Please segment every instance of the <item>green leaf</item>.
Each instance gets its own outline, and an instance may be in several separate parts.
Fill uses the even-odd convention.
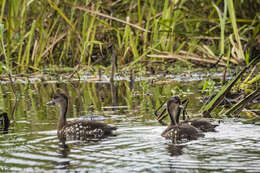
[[[212,99],[210,103],[204,106],[200,109],[200,112],[203,112],[204,115],[212,113],[210,112],[215,109],[221,102],[224,98],[225,96],[231,89],[234,85],[241,77],[244,73],[248,69],[252,66],[260,62],[260,58],[256,58],[249,64],[239,73],[228,83],[220,90],[216,96]]]

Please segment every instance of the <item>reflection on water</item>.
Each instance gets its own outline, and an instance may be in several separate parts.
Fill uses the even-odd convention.
[[[170,153],[171,156],[178,156],[183,154],[182,149],[186,146],[184,145],[179,145],[173,144],[169,144],[167,148],[169,153]]]
[[[122,81],[113,83],[78,83],[30,84],[16,84],[15,88],[19,96],[14,115],[10,120],[14,120],[6,134],[0,134],[0,171],[30,171],[56,170],[102,172],[180,172],[221,172],[225,171],[236,172],[260,172],[260,126],[250,125],[244,125],[231,119],[224,120],[217,128],[217,133],[210,132],[203,138],[183,144],[174,145],[159,135],[167,126],[162,126],[155,118],[153,114],[154,108],[159,106],[171,94],[174,87],[178,86],[186,96],[190,98],[189,112],[197,112],[200,106],[197,87],[203,85],[199,82],[191,83],[173,83],[168,85],[151,87],[147,82],[138,81],[133,87],[127,82]],[[69,113],[68,119],[94,119],[118,127],[116,135],[97,141],[68,141],[64,144],[57,139],[56,130],[58,109],[54,107],[46,107],[45,103],[49,100],[51,95],[58,87],[63,89],[70,98]],[[0,85],[0,108],[11,116],[14,100],[9,84]]]
[[[65,159],[68,158],[68,153],[69,155],[70,150],[69,146],[64,142],[62,142],[58,144],[58,148],[59,146],[57,153],[60,154],[59,158],[64,159],[66,160],[63,161],[57,162],[53,162],[53,165],[56,165],[55,168],[60,169],[68,169],[70,165],[70,160],[67,160]]]

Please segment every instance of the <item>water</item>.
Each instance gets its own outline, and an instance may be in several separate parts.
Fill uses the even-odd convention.
[[[18,83],[14,85],[19,97],[15,109],[14,120],[7,133],[0,135],[0,171],[9,171],[44,172],[50,171],[65,172],[69,171],[92,172],[224,172],[260,172],[260,126],[248,124],[246,125],[234,119],[225,119],[219,123],[216,133],[212,132],[206,133],[205,138],[176,145],[159,136],[166,127],[158,123],[153,114],[154,108],[159,106],[171,93],[183,93],[183,97],[191,97],[188,112],[197,112],[200,106],[198,89],[204,84],[200,81],[183,83],[175,82],[161,86],[152,86],[146,81],[137,82],[134,90],[130,90],[128,82],[124,81],[117,81],[114,86],[106,82],[96,83],[76,83],[38,83],[30,84]],[[92,113],[95,119],[117,127],[116,136],[112,136],[99,141],[68,141],[64,144],[59,141],[56,135],[56,129],[58,109],[54,106],[48,107],[44,104],[50,99],[52,91],[61,88],[70,96],[69,121]],[[10,115],[14,106],[14,98],[9,84],[1,84],[0,89],[0,106],[3,111],[7,111]]]

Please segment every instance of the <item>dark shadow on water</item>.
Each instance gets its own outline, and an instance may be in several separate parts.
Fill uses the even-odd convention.
[[[59,147],[57,152],[61,155],[58,156],[63,159],[66,158],[68,158],[68,153],[69,155],[70,150],[69,146],[64,142],[60,142],[62,143],[59,143]],[[52,162],[52,163],[55,167],[57,169],[69,169],[70,165],[70,160],[65,160],[67,161],[56,162]]]
[[[172,156],[178,156],[183,154],[183,153],[182,149],[186,146],[184,145],[178,145],[172,144],[168,144],[167,149],[171,157]]]
[[[0,116],[0,130],[2,133],[3,134],[7,134],[8,133],[8,129],[10,125],[10,121],[8,117],[8,115],[5,111],[4,113],[1,113]]]

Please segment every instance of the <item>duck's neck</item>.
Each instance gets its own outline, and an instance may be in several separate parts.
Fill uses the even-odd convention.
[[[7,114],[5,113],[4,113],[0,115],[0,117],[3,117],[3,120],[1,120],[1,124],[3,124],[5,126],[9,126],[10,122],[10,121]]]
[[[7,115],[4,115],[4,122],[5,126],[9,126],[10,122],[10,121]]]
[[[59,105],[60,107],[60,114],[57,128],[59,132],[66,124],[66,115],[68,107],[68,101],[65,101]]]
[[[178,125],[179,122],[180,110],[179,106],[176,105],[172,108],[168,108],[168,112],[170,116],[171,121],[171,125]]]

